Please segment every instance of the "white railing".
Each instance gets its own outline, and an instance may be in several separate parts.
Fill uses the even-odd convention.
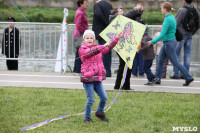
[[[5,70],[7,69],[5,61],[10,59],[19,60],[19,70],[36,71],[54,71],[55,63],[57,61],[62,61],[56,59],[58,48],[59,40],[61,35],[63,34],[62,29],[62,24],[60,23],[37,23],[19,22],[15,22],[14,25],[19,29],[20,33],[21,44],[19,57],[17,58],[7,58],[1,54],[0,55],[0,70]],[[68,41],[67,52],[65,53],[60,53],[62,54],[66,54],[67,58],[66,60],[68,65],[70,69],[70,72],[74,64],[75,56],[75,51],[73,43],[73,34],[75,25],[73,24],[68,24],[67,29],[68,35]],[[199,67],[200,69],[200,35],[198,31],[193,37],[191,51],[191,66]],[[2,41],[4,29],[9,26],[10,22],[0,22],[0,53],[2,49]],[[149,31],[149,35],[152,36],[159,30],[160,26],[158,25],[149,25],[150,29]],[[118,57],[114,51],[113,49],[112,54],[112,64],[114,64],[114,66],[118,66],[119,61]],[[89,29],[91,29],[93,25],[89,24]],[[181,52],[181,61],[183,57],[183,52]]]

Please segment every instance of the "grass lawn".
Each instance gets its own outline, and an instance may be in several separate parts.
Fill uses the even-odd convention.
[[[137,133],[172,132],[173,127],[198,127],[198,133],[200,130],[200,95],[194,94],[179,94],[169,93],[137,92],[122,92],[115,103],[112,106],[106,113],[107,117],[109,118],[109,122],[104,122],[94,117],[94,112],[92,116],[94,123],[89,123],[87,124],[83,122],[83,115],[70,117],[62,120],[55,121],[41,127],[35,129],[29,132],[54,133],[67,133],[65,132],[73,133],[88,132],[95,133],[93,132],[133,133]],[[79,113],[84,111],[86,100],[86,95],[84,90],[68,90],[60,89],[38,88],[28,88],[6,87],[0,87],[0,133],[13,133],[20,132],[20,128],[30,126],[36,123],[42,122],[48,119],[52,119],[60,116]],[[108,98],[108,105],[117,94],[117,92],[113,92],[107,92]],[[98,105],[99,99],[95,94],[96,100],[92,110],[95,111]]]

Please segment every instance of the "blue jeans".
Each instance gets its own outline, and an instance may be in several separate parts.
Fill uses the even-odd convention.
[[[133,75],[137,75],[138,73],[138,68],[139,70],[139,74],[140,76],[144,75],[143,64],[143,58],[142,53],[136,53],[134,60],[132,69],[132,73]]]
[[[156,78],[154,74],[151,72],[151,67],[153,62],[153,58],[152,60],[144,60],[143,69],[145,74],[146,74],[148,81],[150,81],[150,82],[155,78]]]
[[[75,59],[73,72],[76,73],[81,73],[81,66],[82,62],[80,58],[79,59],[79,55],[78,50],[80,49],[77,49]]]
[[[178,60],[179,60],[180,56],[181,49],[184,45],[184,67],[189,71],[190,64],[191,50],[192,38],[192,34],[188,34],[183,36],[183,40],[177,43],[176,50],[176,52]],[[174,75],[175,77],[179,77],[180,75],[179,76],[179,71],[175,66],[174,68]]]
[[[168,57],[171,62],[173,66],[177,67],[179,71],[180,70],[182,72],[184,77],[185,77],[186,81],[191,80],[192,78],[189,74],[188,70],[182,65],[178,59],[176,54],[175,52],[177,41],[175,39],[168,41],[164,42],[164,43],[161,48],[160,52],[158,56],[158,63],[157,68],[156,77],[160,79],[159,80],[158,82],[162,82],[161,81],[163,70],[163,63],[166,56]]]
[[[111,64],[112,60],[111,56],[112,58],[111,51],[109,51],[109,52],[103,55],[103,61],[106,72],[106,77],[111,77],[112,76],[111,71]],[[98,40],[98,41],[100,45],[104,45],[106,42],[101,38],[99,39]]]
[[[87,101],[85,109],[85,116],[83,117],[87,118],[91,118],[91,109],[93,105],[94,101],[94,90],[100,98],[100,100],[99,105],[97,109],[97,113],[102,113],[104,112],[104,108],[107,100],[107,96],[106,92],[103,87],[102,82],[94,81],[96,82],[83,83],[83,85],[85,89],[87,97]]]

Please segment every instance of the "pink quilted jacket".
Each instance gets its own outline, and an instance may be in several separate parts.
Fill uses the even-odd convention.
[[[86,82],[101,81],[106,79],[106,71],[104,67],[102,59],[102,55],[105,54],[111,50],[117,43],[119,39],[116,37],[115,37],[110,41],[110,45],[109,46],[104,48],[104,46],[102,45],[95,44],[91,46],[90,46],[86,44],[82,44],[82,45],[79,49],[79,55],[83,64],[81,66],[81,82]]]

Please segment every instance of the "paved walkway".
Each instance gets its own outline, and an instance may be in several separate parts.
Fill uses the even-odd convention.
[[[43,88],[41,87],[49,88],[53,88],[74,89],[83,89],[82,83],[80,82],[80,78],[79,76],[75,76],[70,73],[61,74],[57,73],[49,72],[31,72],[11,71],[0,71],[0,86],[4,86],[25,87],[36,87]],[[160,85],[146,86],[143,84],[147,82],[147,78],[138,78],[132,77],[131,80],[131,88],[135,90],[131,90],[131,91],[140,92],[162,92],[183,93],[189,93],[200,94],[200,78],[198,78],[194,77],[195,81],[190,84],[190,86],[185,87],[181,85],[186,81],[181,79],[177,80],[173,80],[168,78],[164,79],[162,79],[162,84]],[[109,91],[113,90],[116,77],[116,74],[114,74],[113,77],[107,79],[103,81],[104,88]]]

